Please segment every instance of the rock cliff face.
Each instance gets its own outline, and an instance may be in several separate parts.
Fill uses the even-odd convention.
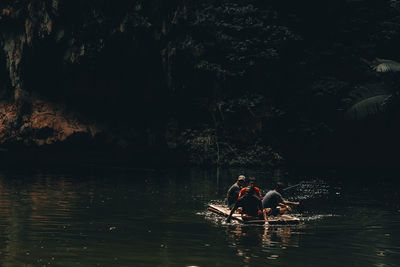
[[[2,7],[0,19],[2,23],[2,36],[1,44],[3,51],[5,67],[8,73],[7,77],[2,76],[3,93],[3,99],[0,104],[1,114],[0,134],[1,144],[6,146],[19,143],[29,146],[35,145],[40,146],[64,141],[73,134],[80,133],[90,133],[87,127],[71,115],[65,112],[55,104],[42,100],[37,96],[33,97],[33,91],[25,85],[24,74],[24,62],[30,59],[25,56],[26,51],[33,47],[37,41],[45,39],[53,34],[53,21],[49,14],[54,15],[57,10],[58,1],[53,1],[50,7],[48,1],[18,2],[12,2]],[[36,65],[39,69],[41,65],[39,61]]]
[[[107,3],[81,3],[77,1],[67,2],[55,0],[53,1],[8,1],[2,2],[0,18],[1,28],[1,60],[2,64],[1,89],[2,87],[0,142],[4,147],[13,146],[17,143],[27,146],[40,146],[63,142],[69,138],[78,134],[93,138],[100,132],[98,126],[88,123],[88,119],[82,120],[83,115],[89,115],[91,121],[109,122],[116,116],[120,116],[117,104],[121,91],[130,90],[126,88],[121,89],[121,77],[131,74],[131,70],[123,70],[130,59],[123,60],[128,45],[119,39],[132,23],[139,28],[147,28],[150,24],[137,14],[142,8],[140,3],[121,2],[121,7],[117,4],[110,9]],[[114,42],[114,47],[108,48],[107,57],[103,62],[105,42]],[[118,43],[125,47],[118,53]],[[128,33],[124,38],[135,37]],[[122,100],[123,104],[127,106],[128,102]],[[135,85],[134,76],[131,85]],[[109,116],[102,120],[104,114]],[[148,88],[141,88],[142,92]],[[113,109],[118,109],[114,114]],[[140,50],[134,53],[140,54]],[[96,63],[100,63],[98,69]]]
[[[378,56],[396,59],[400,56],[396,45],[399,39],[398,22],[399,10],[397,1],[328,1],[324,5],[317,1],[262,1],[254,0],[190,1],[130,0],[108,1],[49,0],[19,1],[4,0],[0,5],[0,146],[11,149],[16,146],[40,148],[70,142],[92,142],[100,147],[112,147],[128,151],[152,154],[162,151],[197,163],[234,165],[247,164],[276,165],[287,157],[307,156],[318,158],[322,155],[342,156],[328,143],[351,143],[342,130],[349,128],[344,113],[365,95],[360,88],[380,87],[392,101],[391,107],[396,106],[396,92],[391,85],[397,83],[396,78],[374,73],[366,64]],[[351,136],[363,127],[351,131]]]
[[[30,111],[22,111],[18,104],[7,101],[0,101],[0,137],[3,145],[9,144],[22,143],[28,146],[35,146],[50,145],[59,142],[63,142],[70,138],[81,135],[86,135],[90,137],[94,137],[98,131],[95,125],[83,122],[60,106],[44,101],[33,98],[29,104]]]

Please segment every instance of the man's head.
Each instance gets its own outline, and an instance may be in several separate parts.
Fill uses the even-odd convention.
[[[255,192],[254,188],[255,186],[255,181],[256,181],[255,177],[249,177],[248,184],[246,191],[246,194],[250,196],[254,194]]]
[[[245,185],[245,181],[246,179],[244,175],[239,175],[238,179],[237,180],[237,184],[242,187]]]
[[[256,185],[256,178],[252,177],[249,178],[249,183],[247,187],[251,189],[255,187],[254,186]]]
[[[255,186],[256,178],[254,177],[249,177],[248,185],[250,188]]]
[[[275,186],[275,190],[280,193],[282,193],[284,188],[285,188],[285,187],[284,183],[280,182],[277,182]]]

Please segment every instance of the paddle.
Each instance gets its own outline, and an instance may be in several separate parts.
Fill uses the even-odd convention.
[[[298,186],[302,184],[303,183],[301,183],[291,186],[287,187],[284,189],[282,190],[285,191],[291,189]]]

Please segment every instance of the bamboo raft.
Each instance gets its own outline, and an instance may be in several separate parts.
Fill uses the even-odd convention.
[[[293,216],[287,215],[280,215],[276,216],[267,216],[267,221],[269,225],[286,225],[299,224],[300,220],[299,218]],[[222,216],[227,217],[229,216],[230,212],[229,208],[225,205],[214,204],[210,204],[209,206],[208,204],[208,210],[212,212]],[[235,212],[232,216],[232,220],[235,220],[245,224],[263,224],[266,222],[263,220],[247,220],[243,219],[240,213]]]

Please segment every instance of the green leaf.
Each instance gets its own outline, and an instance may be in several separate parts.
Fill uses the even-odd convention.
[[[376,115],[383,112],[385,110],[385,106],[384,104],[387,99],[392,95],[390,94],[379,94],[381,95],[377,95],[363,99],[359,101],[349,108],[346,113],[346,117],[349,119],[357,120],[362,119]]]

